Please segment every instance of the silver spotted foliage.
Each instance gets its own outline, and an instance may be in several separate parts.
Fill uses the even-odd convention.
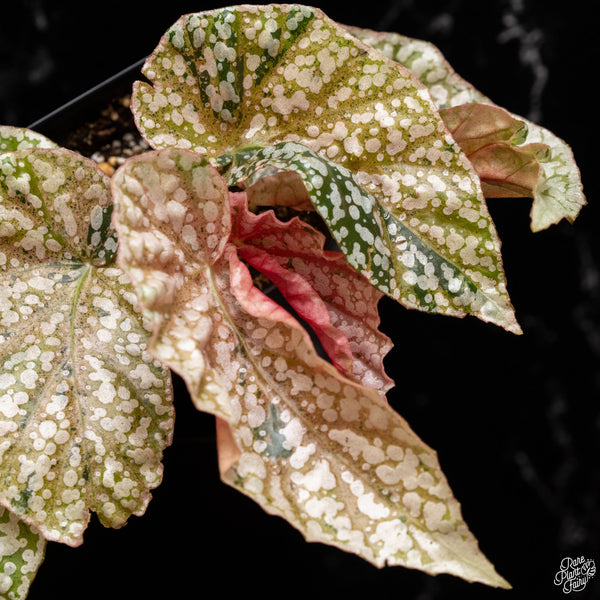
[[[444,572],[496,586],[507,586],[477,547],[433,452],[415,434],[378,391],[346,377],[318,355],[306,331],[288,312],[257,289],[234,236],[229,237],[232,225],[227,182],[201,157],[186,150],[164,149],[127,161],[114,175],[115,223],[120,239],[119,265],[129,274],[138,295],[154,324],[151,351],[183,377],[198,408],[218,416],[231,432],[232,443],[220,447],[229,458],[223,466],[223,479],[299,529],[308,540],[324,542],[357,554],[376,565],[405,565],[432,573]],[[327,273],[320,273],[321,286],[326,283]]]
[[[148,334],[127,277],[114,263],[118,243],[111,225],[112,202],[108,179],[93,162],[65,149],[28,149],[0,155],[0,503],[25,522],[35,526],[48,539],[78,546],[93,509],[106,526],[120,527],[130,515],[143,513],[150,498],[150,490],[159,484],[162,474],[161,455],[172,436],[173,416],[169,373],[146,352]]]
[[[470,313],[514,331],[520,331],[507,295],[497,236],[486,207],[476,174],[446,129],[426,87],[401,66],[368,47],[316,9],[295,5],[244,6],[186,15],[171,27],[142,69],[152,84],[136,83],[131,106],[141,132],[154,148],[177,147],[199,152],[225,172],[233,164],[248,161],[245,169],[249,178],[253,155],[257,161],[255,168],[268,167],[267,155],[278,165],[302,173],[310,195],[352,265],[365,274],[377,288],[410,308],[462,316]],[[308,149],[320,157],[302,169]]]

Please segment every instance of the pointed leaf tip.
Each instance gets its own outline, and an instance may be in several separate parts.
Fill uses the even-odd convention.
[[[249,269],[240,259],[237,243],[271,227],[270,236],[293,232],[293,226],[278,224],[270,216],[259,218],[238,238],[230,233],[241,229],[230,217],[232,200],[219,182],[220,176],[198,156],[184,150],[166,149],[127,162],[113,178],[116,200],[115,223],[123,250],[119,255],[122,267],[129,273],[141,301],[150,312],[155,329],[149,348],[185,378],[196,407],[218,416],[220,467],[224,481],[256,500],[267,512],[284,517],[309,540],[326,543],[357,554],[376,565],[403,565],[433,573],[444,572],[493,585],[502,584],[467,527],[433,451],[422,442],[399,415],[393,411],[381,393],[347,377],[318,355],[307,333],[293,317],[255,287]],[[210,235],[218,227],[228,241],[222,252],[213,252],[219,242]],[[150,302],[138,291],[147,288],[154,290]],[[202,188],[197,181],[209,177],[214,185]],[[190,224],[191,229],[183,236],[180,223]],[[175,194],[180,206],[167,209]],[[207,189],[221,191],[213,193],[207,210]],[[151,255],[141,248],[161,248]]]
[[[350,264],[380,290],[409,308],[458,316],[472,314],[512,330],[517,327],[506,290],[497,237],[487,213],[478,178],[448,133],[424,86],[403,67],[361,42],[317,9],[295,5],[243,6],[185,15],[175,23],[146,62],[144,70],[151,83],[137,83],[132,106],[139,129],[153,147],[183,147],[202,153],[226,174],[230,185],[242,183],[261,169],[292,171],[301,176],[310,197]],[[291,201],[301,200],[296,187],[290,187]],[[261,23],[261,35],[256,35],[256,24]],[[310,64],[301,57],[311,55]]]

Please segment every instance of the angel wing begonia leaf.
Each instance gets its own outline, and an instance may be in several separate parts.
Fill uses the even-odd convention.
[[[129,274],[143,306],[155,325],[149,348],[185,378],[196,406],[218,416],[223,480],[256,500],[266,511],[284,517],[310,540],[327,543],[358,554],[380,567],[386,564],[404,565],[433,573],[444,572],[496,586],[508,586],[478,549],[476,541],[467,528],[434,453],[410,429],[379,392],[343,376],[333,365],[318,356],[306,330],[285,310],[255,287],[248,267],[239,257],[240,242],[267,228],[260,217],[243,232],[233,232],[232,203],[225,180],[203,158],[184,150],[166,149],[127,160],[112,179],[115,198],[115,223],[120,239],[119,263]],[[273,230],[264,241],[267,250],[270,236],[280,235]],[[283,229],[281,224],[271,223],[269,229]]]
[[[547,129],[516,115],[514,116],[527,124],[527,135],[522,141],[523,145],[542,144],[549,146],[549,151],[536,156],[542,171],[542,175],[530,196],[533,200],[530,216],[532,231],[539,231],[559,222],[564,218],[572,223],[586,203],[579,172],[569,145]],[[395,33],[379,32],[353,27],[346,27],[350,32],[371,46],[378,49],[386,56],[405,66],[427,86],[438,108],[443,109],[469,103],[481,103],[493,105],[493,102],[455,72],[438,48],[428,42],[414,39]]]
[[[0,154],[13,151],[36,147],[43,148],[49,148],[56,147],[56,144],[43,135],[28,129],[24,128],[9,126],[0,126]]]
[[[391,341],[378,330],[380,322],[377,305],[382,294],[363,277],[348,265],[341,253],[324,250],[325,236],[296,217],[286,222],[279,221],[271,210],[256,216],[248,210],[247,194],[233,194],[231,198],[233,211],[232,240],[238,247],[238,253],[246,262],[269,278],[301,317],[312,327],[334,365],[345,375],[384,393],[391,387],[392,383],[383,370],[383,359],[391,347]],[[252,197],[252,187],[247,193]]]
[[[461,317],[471,312],[483,320],[495,323],[510,331],[521,333],[506,291],[500,253],[500,244],[485,205],[453,203],[455,196],[450,192],[443,209],[445,221],[421,214],[407,222],[364,191],[357,176],[340,165],[335,164],[308,148],[294,141],[263,148],[243,150],[236,157],[236,161],[229,174],[229,181],[241,185],[251,172],[265,168],[288,169],[300,175],[317,210],[327,224],[349,263],[379,289],[398,300],[406,307]],[[436,177],[432,175],[430,184],[435,186]],[[413,198],[416,207],[422,201]]]
[[[317,9],[296,5],[241,6],[182,16],[165,35],[142,70],[151,83],[135,83],[131,106],[139,129],[153,148],[180,147],[203,153],[224,172],[231,167],[230,185],[252,175],[260,168],[291,170],[302,176],[310,196],[349,261],[379,289],[409,307],[461,316],[470,313],[514,331],[519,331],[506,290],[497,237],[473,168],[447,131],[425,87],[405,69],[352,36]]]
[[[542,175],[540,160],[544,160],[550,150],[549,146],[540,143],[520,145],[520,138],[527,136],[527,127],[525,123],[513,117],[506,111],[492,105],[472,103],[440,110],[440,114],[455,139],[467,155],[481,179],[483,192],[487,198],[500,197],[533,197]]]
[[[162,477],[161,453],[171,440],[173,420],[169,372],[146,352],[147,332],[127,276],[114,264],[117,240],[110,222],[112,210],[109,180],[93,162],[65,149],[33,149],[4,154],[0,158],[0,430],[0,503],[24,521],[38,528],[46,538],[78,546],[92,509],[106,526],[120,527],[131,514],[142,514],[150,498],[150,490],[158,485]]]
[[[25,600],[31,583],[44,557],[46,541],[36,528],[26,524],[5,508],[0,507],[0,598],[8,600]]]

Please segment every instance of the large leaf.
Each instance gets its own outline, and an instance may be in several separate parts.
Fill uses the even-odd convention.
[[[527,124],[528,132],[521,142],[525,145],[542,144],[549,146],[549,152],[536,156],[542,170],[542,176],[531,194],[533,201],[530,217],[532,231],[539,231],[557,223],[564,218],[570,222],[574,221],[581,209],[586,203],[579,172],[570,147],[562,140],[546,129],[521,117],[515,116]],[[493,104],[491,100],[485,96],[457,74],[445,59],[440,51],[431,43],[406,37],[396,33],[378,32],[348,26],[350,32],[371,46],[378,49],[386,56],[405,66],[428,87],[437,106],[442,109],[469,103],[478,103]]]
[[[26,597],[31,583],[44,557],[46,542],[42,535],[35,528],[25,524],[9,511],[0,506],[0,598],[8,600],[20,600]]]
[[[349,261],[379,289],[409,307],[461,316],[470,313],[514,331],[520,331],[507,295],[497,236],[473,168],[447,131],[425,87],[405,69],[356,39],[318,10],[296,5],[243,6],[186,15],[170,28],[142,69],[151,84],[139,82],[134,86],[132,107],[139,129],[153,147],[181,147],[205,154],[211,163],[232,171],[229,183],[240,183],[242,175],[252,178],[259,168],[293,171],[302,177],[310,196]]]
[[[143,514],[153,488],[162,480],[161,452],[171,440],[173,420],[170,380],[167,371],[146,352],[147,333],[127,276],[113,263],[118,243],[110,222],[112,209],[109,181],[95,163],[65,149],[30,149],[0,156],[0,403],[0,503],[24,521],[36,527],[48,539],[79,545],[92,509],[106,526],[121,527],[130,514]]]
[[[356,553],[377,565],[404,565],[434,573],[445,572],[496,586],[508,586],[479,551],[476,541],[466,526],[433,451],[420,440],[378,392],[344,376],[328,362],[318,356],[307,333],[294,317],[256,288],[249,269],[240,259],[238,248],[266,226],[262,222],[249,223],[249,230],[232,232],[231,204],[239,206],[236,198],[229,198],[225,180],[200,157],[184,150],[166,149],[128,160],[114,175],[115,223],[120,239],[119,264],[128,272],[142,304],[155,323],[150,349],[184,377],[197,406],[218,416],[222,468],[225,481],[256,500],[266,511],[284,517],[310,540],[327,543]]]

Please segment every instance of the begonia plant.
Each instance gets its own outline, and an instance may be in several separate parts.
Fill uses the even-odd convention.
[[[536,232],[564,219],[574,220],[585,201],[570,147],[548,131],[493,104],[453,71],[436,48],[425,41],[338,25],[317,9],[298,5],[244,5],[182,16],[163,36],[131,91],[133,119],[152,150],[129,159],[109,178],[96,163],[25,129],[0,127],[0,596],[24,599],[49,541],[80,545],[92,511],[106,527],[122,527],[131,514],[142,515],[162,475],[161,455],[172,440],[174,416],[170,370],[181,376],[197,409],[215,415],[221,479],[299,529],[306,538],[353,552],[377,566],[401,565],[434,574],[447,573],[496,587],[510,587],[481,552],[434,454],[388,403],[385,394],[393,385],[382,364],[393,342],[379,330],[378,300],[385,294],[407,308],[460,317],[471,315],[517,334],[521,331],[508,295],[498,238],[485,198],[531,197],[531,228]],[[268,294],[277,288],[286,305]]]

